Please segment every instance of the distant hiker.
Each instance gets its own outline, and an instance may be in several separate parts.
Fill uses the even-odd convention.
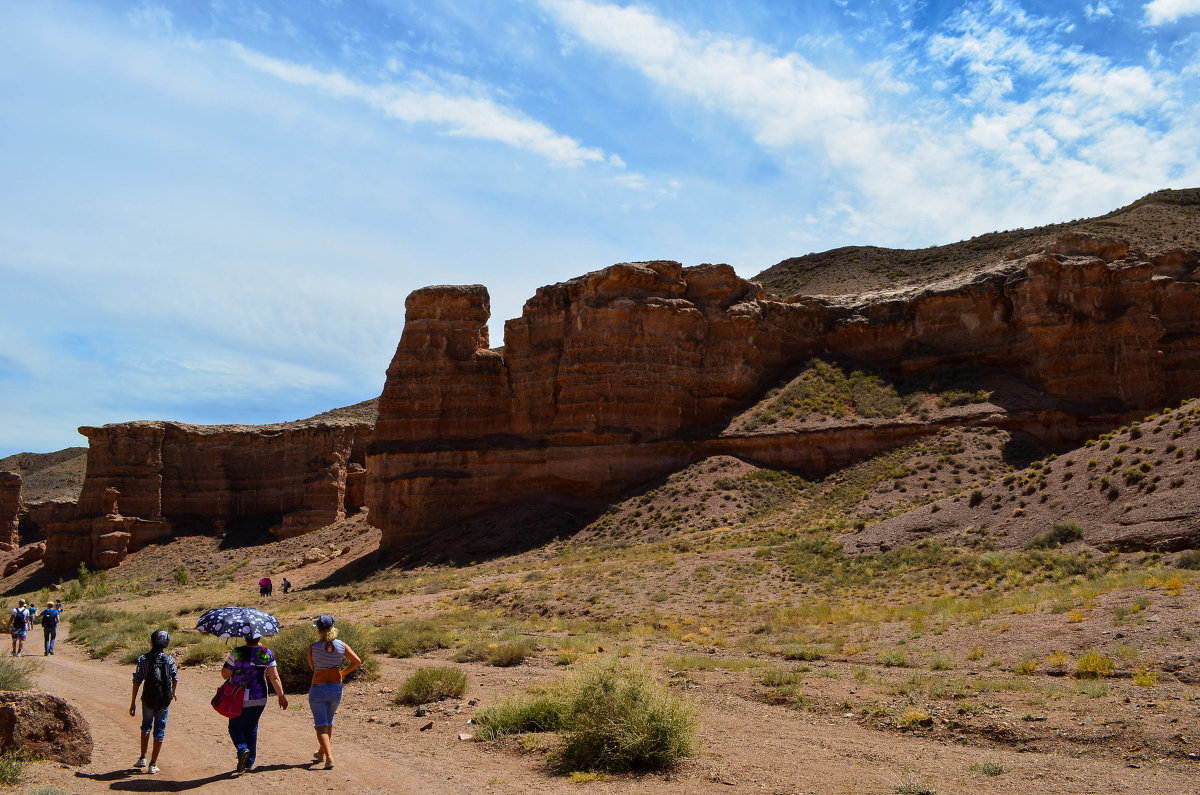
[[[23,643],[26,637],[29,623],[25,600],[20,598],[17,607],[11,611],[7,626],[11,636],[12,644],[12,656],[20,656],[23,650]]]
[[[169,633],[160,628],[150,636],[151,650],[138,657],[134,674],[129,715],[136,716],[136,703],[139,687],[145,682],[141,700],[142,713],[140,755],[134,767],[140,769],[147,766],[146,754],[150,735],[153,728],[154,742],[147,772],[151,774],[159,773],[157,762],[164,739],[169,707],[176,697],[177,683],[177,666],[172,656],[165,651],[170,641]]]
[[[272,595],[273,585],[271,579],[268,577],[264,577],[259,580],[260,594],[260,598],[267,598]]]
[[[285,595],[290,591],[291,587],[290,581],[285,577],[282,583],[282,591]]]
[[[55,600],[54,608],[61,614],[63,607],[61,598]]]
[[[288,702],[283,690],[275,659],[271,651],[260,644],[261,637],[255,636],[246,640],[245,645],[233,649],[226,659],[221,672],[222,677],[244,688],[244,700],[241,715],[228,720],[228,733],[237,751],[237,761],[234,776],[238,776],[254,767],[256,759],[258,724],[268,700],[267,682],[271,685],[277,695],[279,707],[286,710]]]
[[[44,656],[54,655],[54,645],[56,638],[56,632],[59,620],[60,611],[56,609],[53,602],[47,602],[45,609],[43,609],[40,615],[40,621],[43,629],[44,637]]]
[[[314,671],[308,696],[319,748],[312,758],[314,763],[324,763],[324,769],[329,770],[334,768],[331,747],[331,737],[335,713],[343,697],[343,678],[361,666],[361,658],[344,642],[336,639],[338,631],[334,626],[334,617],[323,615],[313,622],[321,638],[308,648],[308,662]],[[348,666],[342,667],[345,660],[349,660]]]

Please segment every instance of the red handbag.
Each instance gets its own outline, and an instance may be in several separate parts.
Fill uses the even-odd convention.
[[[245,691],[244,687],[227,680],[217,690],[211,702],[212,707],[221,715],[228,718],[236,718],[241,715],[243,707]]]

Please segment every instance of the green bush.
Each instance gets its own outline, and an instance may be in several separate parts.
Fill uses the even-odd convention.
[[[1100,654],[1097,650],[1093,649],[1087,652],[1078,659],[1076,665],[1076,677],[1083,679],[1094,679],[1099,677],[1112,675],[1115,670],[1115,661],[1111,658]]]
[[[309,665],[307,655],[309,646],[318,640],[316,628],[308,623],[292,627],[271,638],[266,638],[262,641],[274,654],[285,693],[299,693],[306,692],[311,681],[312,669]],[[344,681],[352,681],[357,678],[372,680],[378,677],[379,664],[372,654],[371,627],[346,622],[337,624],[339,639],[351,647],[362,660],[362,666]]]
[[[484,741],[494,740],[507,735],[535,732],[559,731],[565,723],[567,706],[564,702],[553,697],[543,697],[526,700],[511,700],[483,709],[476,715],[475,720],[479,727],[477,736]]]
[[[1055,548],[1071,542],[1081,540],[1084,534],[1082,526],[1076,520],[1060,520],[1053,525],[1051,530],[1037,536],[1027,543],[1026,550]]]
[[[104,658],[118,649],[124,650],[119,660],[123,663],[133,663],[137,657],[150,649],[150,634],[160,628],[174,634],[180,627],[178,619],[167,612],[151,611],[135,613],[95,606],[84,608],[69,619],[70,629],[70,640],[82,645],[93,658]]]
[[[26,769],[29,763],[35,761],[34,756],[25,750],[8,751],[0,756],[0,785],[7,786],[16,786],[24,781],[26,776]]]
[[[1183,552],[1176,560],[1176,566],[1181,569],[1200,570],[1200,549]]]
[[[532,640],[517,637],[498,641],[476,641],[457,650],[453,658],[457,662],[461,663],[482,661],[489,665],[501,667],[512,667],[520,664],[535,651]]]
[[[378,653],[385,653],[393,657],[404,658],[410,657],[438,649],[453,647],[455,640],[454,633],[443,628],[438,621],[427,619],[410,619],[397,624],[379,628],[375,631],[373,639],[373,650]]]
[[[186,666],[211,662],[214,663],[223,661],[227,656],[232,643],[226,639],[207,636],[189,646],[176,656],[179,663]]]
[[[679,699],[665,687],[657,683],[644,668],[614,660],[600,660],[585,668],[559,692],[567,711],[562,746],[554,755],[555,762],[564,770],[619,772],[637,769],[658,769],[670,767],[695,753],[697,710]]]
[[[808,646],[789,645],[781,647],[781,654],[784,660],[795,661],[815,661],[823,658],[824,652],[821,648]]]
[[[0,690],[6,691],[29,690],[34,686],[33,676],[41,670],[41,663],[36,661],[20,661],[7,657],[0,657]]]
[[[457,698],[465,693],[467,685],[466,675],[459,669],[445,665],[444,667],[420,668],[402,684],[395,694],[394,699],[397,704],[415,705],[434,702],[449,698]]]

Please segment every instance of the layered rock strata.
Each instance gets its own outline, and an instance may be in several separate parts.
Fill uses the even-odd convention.
[[[401,550],[480,511],[529,499],[598,500],[709,455],[723,453],[814,471],[832,468],[938,429],[926,422],[899,422],[781,434],[721,434],[724,423],[788,368],[815,356],[857,359],[901,377],[956,363],[982,365],[1022,378],[1045,395],[1044,405],[1030,410],[995,408],[976,422],[1022,428],[1065,441],[1135,412],[1200,393],[1200,294],[1195,257],[1185,253],[1159,268],[1117,241],[1070,237],[1031,255],[923,288],[846,298],[800,296],[781,301],[735,275],[727,265],[686,268],[675,262],[624,263],[537,291],[518,318],[506,323],[503,349],[488,348],[489,297],[484,286],[429,287],[408,296],[405,330],[390,366],[368,455],[366,496],[370,522],[383,530],[383,546]]]
[[[22,478],[17,473],[2,471],[0,475],[0,552],[12,551],[19,546],[19,522],[22,506],[21,492]]]
[[[68,570],[82,563],[106,569],[119,563],[127,554],[182,530],[236,532],[239,527],[269,527],[278,538],[291,538],[345,518],[348,500],[348,472],[360,470],[371,425],[365,422],[308,421],[267,426],[198,426],[169,422],[140,421],[79,429],[89,440],[87,470],[79,500],[73,505],[49,504],[30,516],[48,539],[44,563],[49,570]],[[351,512],[358,510],[362,497],[350,488]]]

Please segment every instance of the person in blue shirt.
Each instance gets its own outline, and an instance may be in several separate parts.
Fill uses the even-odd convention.
[[[47,602],[46,606],[42,611],[40,615],[40,621],[43,629],[44,639],[44,656],[54,655],[54,645],[56,638],[56,634],[60,613],[56,608],[53,602]]]

